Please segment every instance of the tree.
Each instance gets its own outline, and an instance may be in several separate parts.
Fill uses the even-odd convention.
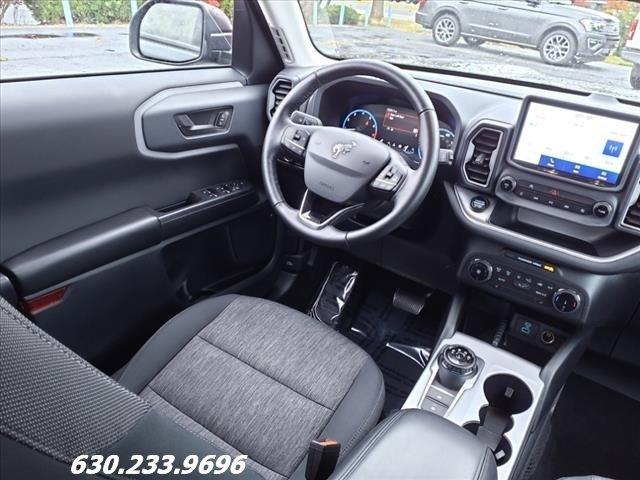
[[[384,13],[384,0],[372,0],[371,19],[379,21],[383,19]]]
[[[0,24],[4,18],[4,16],[10,5],[13,4],[18,3],[14,1],[16,0],[0,0]]]
[[[311,23],[311,21],[313,13],[313,0],[300,0],[300,4],[305,20],[307,23]]]

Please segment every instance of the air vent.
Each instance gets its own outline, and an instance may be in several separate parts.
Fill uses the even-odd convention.
[[[277,47],[282,59],[286,63],[292,63],[294,59],[286,37],[284,33],[281,29],[276,27],[272,27],[271,30]]]
[[[273,94],[272,106],[270,110],[270,114],[273,115],[277,108],[283,100],[291,90],[293,86],[292,81],[287,79],[279,78],[273,83],[271,90],[272,96]]]
[[[626,226],[640,231],[640,194],[635,203],[630,206],[624,219],[623,224]]]
[[[495,162],[503,133],[499,130],[492,129],[484,127],[480,129],[475,135],[469,147],[464,167],[464,170],[467,180],[471,183],[486,187],[488,185],[492,169]]]

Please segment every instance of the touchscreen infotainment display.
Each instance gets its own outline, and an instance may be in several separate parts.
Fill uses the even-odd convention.
[[[586,112],[532,101],[522,121],[521,129],[513,160],[521,164],[550,173],[599,186],[617,186],[620,182],[625,165],[630,155],[639,126],[638,123]]]

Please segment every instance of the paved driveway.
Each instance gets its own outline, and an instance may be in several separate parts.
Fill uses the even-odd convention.
[[[320,48],[340,56],[379,58],[391,61],[437,68],[460,70],[500,77],[514,77],[535,82],[549,83],[571,89],[599,92],[640,101],[640,91],[632,91],[628,83],[630,67],[595,62],[577,67],[558,67],[544,64],[536,51],[496,44],[486,44],[478,48],[469,47],[462,40],[454,47],[443,47],[434,43],[429,32],[405,32],[382,27],[330,27],[311,27],[315,41]],[[128,27],[124,25],[107,27],[75,26],[75,36],[69,36],[66,27],[1,27],[0,35],[0,78],[5,79],[19,77],[143,70],[169,68],[162,65],[137,60],[130,55],[128,44]]]
[[[19,77],[60,75],[69,74],[145,70],[167,68],[160,64],[154,64],[136,59],[129,53],[128,34],[128,25],[103,27],[87,26],[76,26],[73,31],[76,36],[69,36],[65,26],[43,27],[0,27],[0,76],[4,79]]]
[[[629,82],[630,67],[598,62],[569,67],[548,65],[540,59],[539,53],[535,50],[493,43],[488,43],[476,48],[468,46],[463,40],[451,47],[444,47],[436,44],[432,39],[431,31],[407,32],[381,27],[329,27],[317,26],[310,29],[318,47],[334,55],[342,57],[359,57],[378,58],[394,62],[436,68],[459,70],[479,74],[507,78],[515,78],[534,82],[549,83],[559,87],[590,92],[594,91],[618,97],[625,97],[640,101],[640,91],[631,89]]]

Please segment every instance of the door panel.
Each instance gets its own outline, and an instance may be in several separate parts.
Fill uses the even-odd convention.
[[[504,40],[517,43],[536,46],[534,39],[541,25],[544,25],[546,15],[543,10],[545,4],[535,5],[531,5],[525,0],[507,0],[503,2],[499,2],[497,9],[497,17],[499,20],[499,29]]]
[[[463,27],[462,28],[464,33],[469,33],[481,36],[492,37],[494,32],[493,25],[495,21],[495,3],[491,0],[470,0],[460,2],[460,14]]]
[[[172,315],[203,295],[213,293],[261,269],[275,250],[276,222],[261,190],[259,159],[267,121],[265,113],[267,85],[245,85],[245,78],[229,67],[38,80],[0,84],[0,135],[0,263],[3,272],[14,282],[27,310],[50,292],[63,292],[48,308],[32,310],[31,317],[38,325],[107,372],[119,368],[150,334]],[[197,135],[183,134],[175,116],[187,113],[198,121],[200,111],[217,111],[221,109],[231,112],[225,126]]]
[[[195,151],[173,159],[143,155],[136,142],[134,113],[138,106],[160,91],[184,84],[240,82],[241,77],[231,69],[214,69],[55,79],[26,82],[2,83],[0,108],[2,141],[0,146],[1,198],[0,261],[51,238],[138,206],[161,208],[178,202],[191,191],[245,175],[256,161],[266,125],[264,110],[267,86],[262,86],[264,98],[255,98],[253,111],[246,111],[246,118],[233,119],[252,127],[213,139],[210,145],[225,146],[221,151]]]

